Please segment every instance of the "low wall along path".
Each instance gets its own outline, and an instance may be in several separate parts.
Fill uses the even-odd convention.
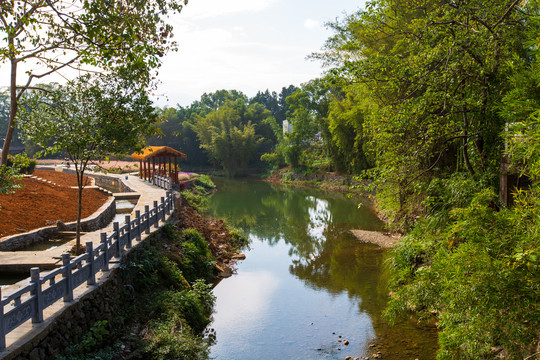
[[[81,244],[86,244],[88,252],[72,259],[67,253],[74,243],[70,241],[53,252],[44,251],[58,260],[64,266],[46,273],[40,273],[38,268],[32,269],[30,278],[4,288],[0,289],[0,359],[12,359],[23,353],[29,354],[28,344],[47,335],[56,318],[66,312],[82,298],[105,284],[113,270],[119,266],[120,258],[127,252],[146,238],[152,229],[157,229],[170,219],[174,211],[175,200],[173,193],[159,188],[133,175],[108,175],[124,183],[126,187],[139,194],[139,199],[131,215],[126,215],[126,222],[122,224],[115,223],[110,227],[86,234],[81,237]]]

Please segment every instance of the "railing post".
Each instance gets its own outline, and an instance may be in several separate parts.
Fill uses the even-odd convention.
[[[167,215],[169,215],[171,210],[171,201],[170,203],[171,192],[169,191],[167,191],[166,198],[166,205]]]
[[[155,223],[154,224],[156,229],[159,228],[159,212],[158,201],[155,201],[153,202],[154,206],[154,219]]]
[[[165,204],[165,198],[163,197],[161,197],[161,205],[162,209],[161,216],[162,221],[165,221],[165,209],[166,211]]]
[[[141,241],[141,237],[142,233],[141,228],[141,219],[140,210],[136,210],[135,212],[136,220],[136,224],[137,228],[136,235],[138,241]]]
[[[128,249],[132,248],[132,238],[131,219],[130,215],[126,215],[125,218],[125,222],[127,226],[127,247]]]
[[[109,249],[107,239],[107,234],[104,232],[102,232],[101,235],[101,243],[105,244],[104,245],[103,249],[104,253],[104,259],[105,257],[104,264],[104,268],[101,270],[105,271],[109,271]]]
[[[87,264],[88,262],[90,266],[90,276],[87,281],[87,285],[95,285],[96,281],[95,273],[96,275],[93,246],[93,242],[89,241],[90,242],[86,242],[86,249],[88,256]]]
[[[65,278],[67,284],[66,287],[67,288],[67,292],[63,299],[64,302],[69,302],[73,301],[73,292],[72,269],[72,265],[70,259],[70,254],[68,253],[63,253],[62,255],[62,259],[64,270],[63,274],[62,272],[62,277]]]
[[[34,285],[34,290],[31,291],[31,295],[34,295],[35,299],[36,309],[35,307],[35,312],[32,318],[32,323],[41,323],[43,320],[43,308],[42,293],[40,277],[40,272],[39,267],[34,267],[30,269],[31,277],[30,283]]]
[[[4,324],[4,306],[2,298],[2,289],[0,286],[0,352],[2,352],[6,347],[5,335]]]
[[[145,209],[146,223],[145,232],[146,234],[150,234],[150,214],[149,205],[145,205]]]
[[[119,258],[121,254],[121,249],[122,249],[120,241],[120,235],[119,224],[118,222],[114,222],[113,225],[114,237],[116,241],[117,244],[116,249],[116,257],[118,257]]]

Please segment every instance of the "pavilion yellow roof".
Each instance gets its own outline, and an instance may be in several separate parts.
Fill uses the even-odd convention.
[[[176,156],[182,158],[187,158],[187,155],[179,151],[167,146],[150,146],[143,149],[139,152],[135,152],[130,156],[136,159],[143,160],[154,157],[159,156]]]

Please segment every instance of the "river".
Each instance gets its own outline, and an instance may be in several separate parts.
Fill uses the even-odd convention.
[[[342,194],[301,187],[279,186],[260,181],[215,179],[219,191],[209,198],[209,212],[216,217],[224,218],[235,227],[242,229],[251,241],[246,260],[238,263],[236,274],[220,282],[213,291],[217,299],[213,321],[209,326],[217,339],[211,349],[211,357],[220,360],[285,359],[344,359],[348,356],[362,358],[380,351],[380,359],[434,359],[436,350],[436,332],[431,328],[421,328],[409,321],[390,327],[382,318],[382,312],[387,301],[386,274],[383,264],[389,253],[375,245],[361,243],[348,231],[352,229],[381,230],[383,225],[366,201],[352,200]]]

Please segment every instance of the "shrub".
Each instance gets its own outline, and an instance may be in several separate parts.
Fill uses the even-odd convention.
[[[475,359],[494,358],[493,349],[503,349],[510,358],[524,358],[537,346],[540,323],[540,308],[538,301],[540,290],[540,224],[537,220],[539,202],[532,192],[528,194],[518,194],[518,202],[514,208],[497,211],[493,205],[498,199],[492,190],[484,189],[474,196],[468,205],[452,210],[447,221],[430,222],[428,218],[419,222],[414,230],[394,251],[392,261],[394,272],[393,284],[396,291],[389,303],[386,315],[392,319],[412,311],[422,319],[430,318],[436,313],[439,318],[440,359]]]
[[[211,178],[207,175],[201,175],[195,180],[195,184],[201,186],[206,189],[215,189],[216,187],[216,185],[212,182]]]

